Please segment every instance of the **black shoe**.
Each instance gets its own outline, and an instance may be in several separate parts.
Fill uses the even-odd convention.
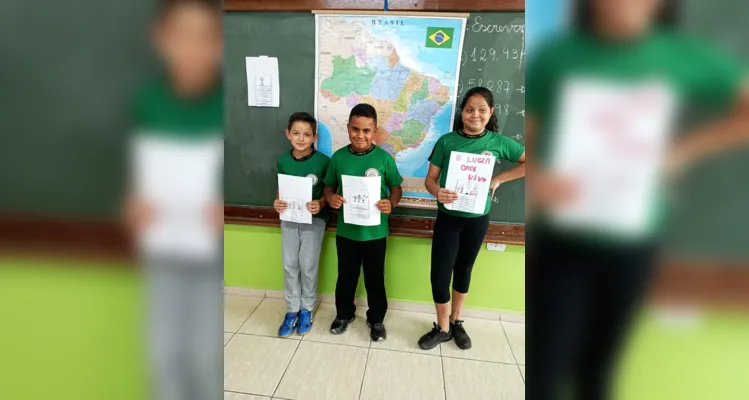
[[[383,323],[376,323],[372,325],[368,320],[367,325],[370,329],[370,336],[371,340],[376,342],[378,341],[382,341],[386,340],[387,336],[385,327]]]
[[[333,322],[329,331],[333,334],[340,334],[344,333],[347,329],[348,325],[354,321],[355,317],[353,317],[349,320],[343,320],[336,318]]]
[[[419,348],[423,350],[429,350],[434,348],[441,343],[449,341],[452,339],[452,334],[449,332],[442,331],[440,327],[435,323],[433,323],[434,328],[421,337],[418,342]]]
[[[463,350],[470,349],[472,345],[471,340],[464,328],[462,320],[455,320],[457,321],[450,322],[452,334],[455,340],[457,347]]]

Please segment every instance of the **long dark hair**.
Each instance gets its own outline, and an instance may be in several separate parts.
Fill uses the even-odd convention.
[[[482,96],[489,106],[493,108],[494,106],[494,101],[493,96],[490,90],[484,87],[475,87],[467,91],[460,104],[460,112],[456,117],[454,125],[454,129],[457,131],[463,130],[464,126],[462,116],[462,112],[466,106],[468,99],[477,95]],[[499,132],[499,125],[496,117],[498,110],[495,110],[490,117],[485,128],[486,130],[494,132]]]
[[[597,0],[574,0],[575,4],[573,19],[573,23],[575,28],[581,31],[588,32],[592,30],[594,25],[592,3]],[[661,0],[660,8],[655,19],[655,25],[659,27],[672,28],[676,26],[679,14],[681,0]]]

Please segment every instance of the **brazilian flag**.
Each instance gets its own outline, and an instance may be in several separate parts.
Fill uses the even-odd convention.
[[[427,27],[426,37],[426,48],[439,48],[448,49],[452,48],[453,43],[452,39],[454,32],[454,28]]]

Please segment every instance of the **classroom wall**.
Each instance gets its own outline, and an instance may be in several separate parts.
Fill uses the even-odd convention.
[[[279,228],[226,224],[224,239],[224,265],[225,285],[272,290],[283,290],[283,273],[281,259],[281,234]],[[474,268],[470,292],[466,302],[466,308],[525,312],[525,246],[507,246],[506,252],[489,252],[485,247],[481,250]],[[386,286],[389,299],[415,302],[432,303],[431,288],[429,276],[431,240],[405,237],[391,236],[388,240],[386,264]],[[337,262],[334,232],[328,232],[324,241],[320,262],[319,293],[334,294],[337,272]],[[361,276],[358,295],[366,296]]]

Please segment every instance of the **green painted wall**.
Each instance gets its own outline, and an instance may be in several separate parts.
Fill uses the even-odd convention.
[[[147,399],[146,387],[143,286],[139,275],[132,266],[122,266],[115,262],[67,261],[43,259],[5,258],[0,257],[0,369],[0,399],[115,400]]]
[[[238,286],[274,290],[283,290],[283,272],[281,260],[281,234],[278,228],[238,225],[226,225],[224,239],[225,255],[224,264],[225,286]],[[482,249],[475,264],[470,291],[466,304],[469,308],[514,311],[524,311],[525,283],[525,250],[523,246],[507,246],[506,252],[492,252]],[[388,299],[432,303],[430,279],[430,258],[431,240],[391,236],[388,240],[386,263],[386,283]],[[334,293],[337,273],[337,262],[334,233],[327,232],[321,256],[318,293]],[[363,276],[361,277],[358,294],[364,296]]]

